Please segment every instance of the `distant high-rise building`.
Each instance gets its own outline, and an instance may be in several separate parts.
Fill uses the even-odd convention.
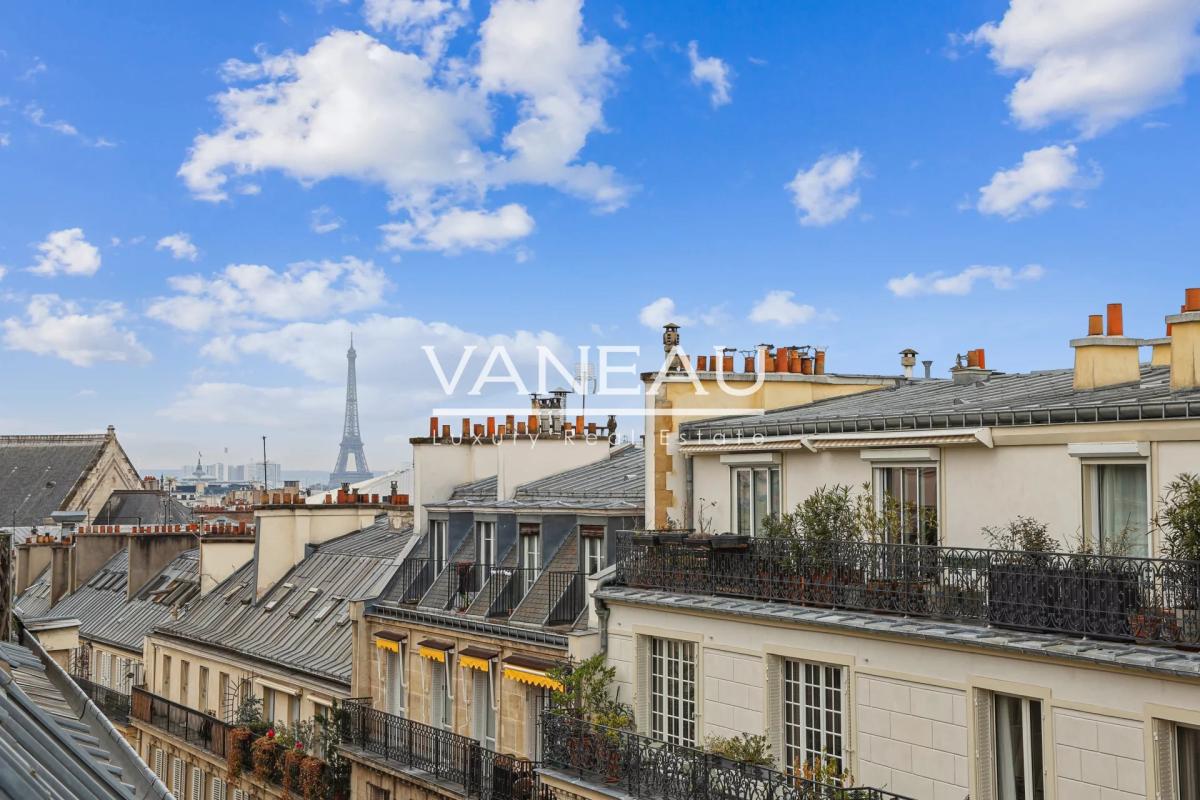
[[[351,335],[350,347],[347,352],[348,367],[343,435],[335,468],[330,476],[330,484],[337,485],[343,483],[353,483],[371,478],[374,474],[369,471],[365,457],[359,423],[356,382],[356,353]],[[350,468],[349,461],[353,456],[354,468]]]
[[[245,465],[229,465],[227,472],[227,480],[234,482],[240,482],[246,480]]]
[[[237,479],[247,482],[260,483],[264,481],[264,462],[259,461],[247,463],[240,468],[242,477]],[[277,462],[266,461],[266,488],[277,488],[283,486],[282,475],[282,466]]]

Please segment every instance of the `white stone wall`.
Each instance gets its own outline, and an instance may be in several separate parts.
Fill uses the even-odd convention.
[[[1091,800],[1096,797],[1105,800],[1133,800],[1146,797],[1143,726],[1138,722],[1114,717],[1059,708],[1054,710],[1053,723],[1058,800]]]
[[[765,730],[764,707],[764,663],[762,658],[713,648],[703,648],[703,703],[701,707],[704,726],[700,740],[711,736],[730,737],[743,733],[762,734]]]
[[[855,776],[856,783],[889,789],[908,796],[933,800],[962,800],[967,795],[969,782],[967,751],[968,738],[965,695],[962,691],[865,674],[857,674],[851,699],[855,707],[858,733],[858,772]]]

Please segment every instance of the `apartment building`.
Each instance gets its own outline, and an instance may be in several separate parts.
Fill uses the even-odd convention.
[[[201,596],[176,618],[158,625],[145,639],[145,685],[133,689],[131,718],[140,754],[178,797],[232,800],[281,797],[300,792],[303,770],[280,755],[264,773],[255,768],[253,752],[258,741],[301,741],[304,757],[312,757],[313,781],[329,777],[333,755],[322,750],[321,727],[332,723],[335,704],[351,696],[352,603],[383,589],[412,538],[411,511],[404,496],[372,497],[340,494],[326,503],[313,506],[291,497],[256,508],[254,534],[250,541],[202,540],[199,560],[215,573],[211,587],[202,582]],[[239,564],[238,547],[250,557]]]
[[[538,442],[497,452],[500,468],[493,474],[447,488],[442,498],[427,498],[420,511],[427,527],[384,592],[364,606],[356,636],[354,694],[363,698],[350,706],[353,736],[343,750],[353,762],[353,797],[529,797],[541,746],[538,722],[558,681],[551,674],[555,667],[590,656],[598,648],[598,631],[588,603],[593,577],[613,559],[618,532],[642,526],[644,450],[631,445],[613,446],[610,429],[576,423],[561,428],[548,421]],[[440,437],[414,441],[417,486],[429,486],[433,477],[445,481],[447,473],[425,473],[431,449],[450,446]],[[536,477],[555,465],[583,461],[591,462]],[[474,464],[488,456],[459,453],[460,464]],[[468,442],[465,447],[491,448],[497,445]],[[447,461],[441,451],[434,451],[437,465]],[[534,477],[516,484],[517,475]]]
[[[713,537],[652,530],[621,539],[611,580],[594,593],[620,695],[633,700],[636,727],[609,766],[582,763],[570,744],[549,757],[543,781],[561,795],[604,796],[606,774],[618,788],[646,798],[677,790],[711,737],[765,735],[775,767],[742,784],[749,797],[818,761],[832,762],[844,782],[871,787],[869,796],[928,798],[1192,798],[1200,796],[1200,600],[1197,562],[1166,559],[1168,529],[1155,524],[1173,479],[1200,464],[1200,387],[1196,372],[1200,293],[1192,290],[1183,313],[1167,317],[1169,336],[1148,341],[1124,336],[1119,306],[1089,320],[1088,335],[1073,341],[1075,367],[1024,374],[990,370],[981,350],[962,360],[949,379],[911,380],[878,391],[754,415],[682,424],[677,448],[690,478],[686,528],[731,532]],[[821,513],[838,506],[825,490],[840,484],[875,508],[895,511],[880,526],[857,529]],[[1053,541],[1022,550],[998,549],[983,529],[1004,526],[1021,515],[1041,523]],[[816,496],[787,524],[770,522]],[[717,777],[695,795],[715,797]],[[1152,347],[1150,363],[1139,363],[1139,349]]]

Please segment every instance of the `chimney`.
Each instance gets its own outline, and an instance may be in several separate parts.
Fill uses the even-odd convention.
[[[901,358],[900,362],[903,369],[904,376],[907,381],[913,379],[913,369],[915,365],[918,352],[911,348],[906,348],[899,352]]]
[[[933,360],[924,360],[920,363],[922,363],[924,370],[924,379],[927,380],[931,379],[932,375],[932,368]]]
[[[187,532],[149,535],[133,535],[128,537],[128,568],[127,596],[130,600],[139,592],[168,564],[180,553],[197,546],[197,536]]]
[[[987,379],[992,372],[986,368],[986,357],[984,348],[977,348],[968,351],[964,354],[956,354],[955,366],[950,371],[955,384],[968,384]]]
[[[15,546],[16,554],[16,568],[14,593],[18,595],[24,592],[41,574],[51,564],[51,546],[29,541]]]
[[[315,545],[374,524],[378,508],[366,503],[354,503],[340,506],[306,505],[295,505],[279,508],[258,509],[256,519],[255,574],[256,598],[261,598],[290,570],[304,559],[310,545]]]
[[[1170,349],[1171,387],[1172,391],[1191,390],[1200,387],[1200,288],[1188,288],[1186,292],[1186,301],[1179,314],[1165,317],[1170,330],[1169,345]]]
[[[1104,328],[1102,315],[1090,315],[1088,322],[1088,336],[1070,341],[1075,351],[1075,361],[1073,386],[1077,392],[1136,382],[1140,379],[1140,372],[1138,355],[1140,339],[1124,336],[1122,306],[1118,302],[1107,306],[1107,329]]]

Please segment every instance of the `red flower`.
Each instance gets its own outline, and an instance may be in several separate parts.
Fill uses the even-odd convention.
[[[267,731],[266,736],[269,738],[273,739],[275,736],[275,732],[273,728],[272,728]]]
[[[295,749],[300,750],[302,750],[304,746],[302,742],[297,741],[295,744]]]

